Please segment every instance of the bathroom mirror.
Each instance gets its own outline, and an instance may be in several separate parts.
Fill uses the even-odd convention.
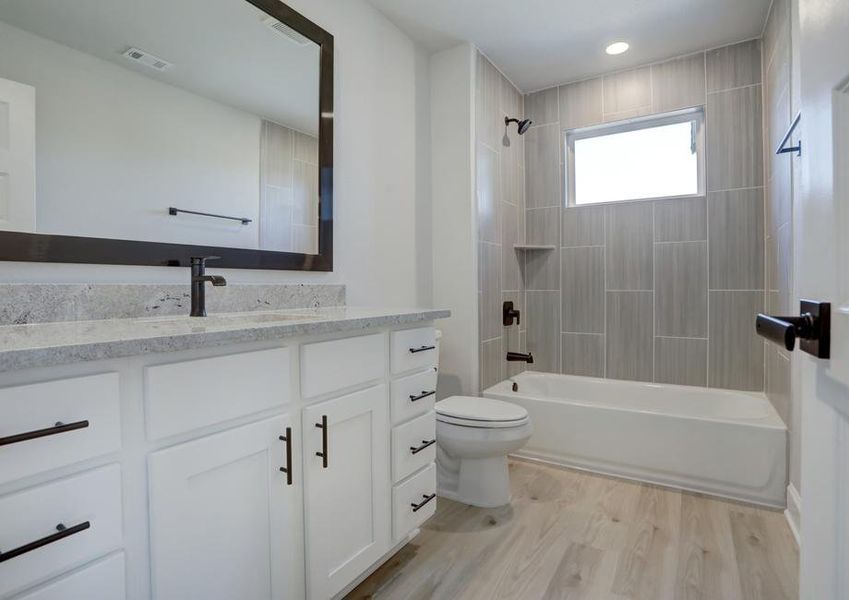
[[[278,0],[0,0],[0,260],[187,266],[189,256],[220,256],[214,267],[313,270],[332,271],[333,36]]]

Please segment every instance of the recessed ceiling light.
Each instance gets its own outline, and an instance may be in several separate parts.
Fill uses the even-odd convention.
[[[606,47],[606,53],[610,55],[617,55],[621,54],[625,52],[629,49],[629,44],[625,42],[614,42]]]

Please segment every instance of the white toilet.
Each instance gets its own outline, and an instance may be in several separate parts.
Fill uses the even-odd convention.
[[[463,503],[481,507],[491,508],[509,504],[511,500],[507,459],[508,454],[524,446],[532,434],[532,426],[529,415],[523,407],[495,399],[463,396],[455,396],[436,402],[437,476],[438,495]]]

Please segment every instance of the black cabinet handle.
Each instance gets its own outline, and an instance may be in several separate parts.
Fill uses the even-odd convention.
[[[285,436],[279,436],[279,440],[286,442],[286,467],[281,467],[280,471],[287,474],[287,485],[293,485],[292,460],[292,438],[291,427],[287,427]]]
[[[53,543],[90,528],[90,522],[87,521],[69,528],[61,523],[56,526],[57,532],[4,553],[0,551],[0,563],[4,562]]]
[[[424,450],[437,442],[434,438],[433,440],[422,440],[422,445],[415,447],[410,447],[411,453],[414,455]]]
[[[328,469],[328,429],[327,416],[323,414],[321,423],[316,423],[316,427],[322,429],[322,452],[316,452],[316,456],[320,457],[322,458],[323,468]]]
[[[66,424],[57,421],[53,427],[22,433],[0,438],[0,446],[9,445],[30,440],[54,435],[62,433],[81,429],[89,427],[89,420],[75,422]]]
[[[423,390],[421,394],[417,395],[410,395],[409,397],[410,401],[414,402],[436,394],[436,390],[428,391]]]
[[[428,495],[423,495],[424,500],[418,504],[412,503],[411,506],[413,512],[416,512],[422,508],[431,501],[436,498],[436,494],[432,494]]]
[[[414,354],[427,351],[434,350],[436,349],[436,346],[422,346],[418,348],[409,348],[409,352],[413,354]]]

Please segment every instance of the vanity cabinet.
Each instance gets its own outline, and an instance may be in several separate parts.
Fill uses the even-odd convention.
[[[303,411],[305,490],[308,587],[311,598],[331,598],[389,550],[391,531],[389,431],[387,389],[385,385],[379,385],[365,390],[309,406]]]
[[[435,510],[436,483],[433,398],[436,384],[436,357],[433,327],[387,327],[356,334],[335,334],[209,348],[0,374],[0,439],[46,428],[50,434],[0,446],[0,600],[50,600],[73,597],[118,600],[325,600],[341,597],[404,545]],[[64,538],[13,557],[4,553],[83,522],[89,526]],[[53,432],[58,423],[83,423],[87,426]]]
[[[281,471],[290,461],[294,466],[300,455],[288,456],[287,452],[296,452],[295,447],[280,438],[292,433],[289,414],[260,421],[155,452],[149,457],[150,487],[150,525],[153,597],[164,599],[190,599],[239,598],[243,600],[303,597],[302,578],[298,573],[302,565],[293,550],[301,545],[302,504],[298,488],[287,482],[287,473]]]

